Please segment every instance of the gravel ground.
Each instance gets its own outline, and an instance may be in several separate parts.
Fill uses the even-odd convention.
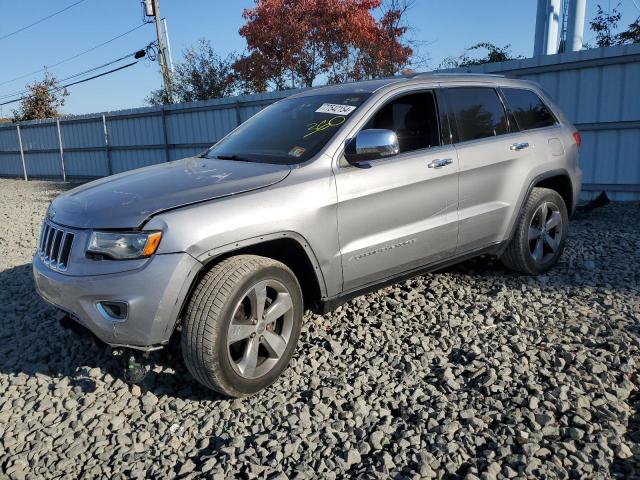
[[[35,295],[29,263],[47,204],[63,187],[60,183],[0,180],[0,302],[0,471],[12,478],[67,477],[151,478],[208,476],[214,478],[327,478],[363,476],[370,478],[640,478],[640,403],[638,369],[640,362],[640,204],[614,204],[574,219],[567,248],[559,266],[545,276],[529,278],[507,272],[494,261],[479,260],[408,281],[352,301],[328,316],[308,315],[294,361],[281,380],[261,394],[248,399],[230,401],[202,389],[188,375],[176,348],[153,354],[156,365],[142,387],[125,385],[120,376],[121,361],[109,348],[60,325],[53,310]]]

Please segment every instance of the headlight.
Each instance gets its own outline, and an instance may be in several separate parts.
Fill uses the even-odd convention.
[[[161,232],[98,232],[91,233],[87,250],[88,253],[102,254],[115,259],[132,259],[150,256],[154,254],[159,245],[162,234]]]

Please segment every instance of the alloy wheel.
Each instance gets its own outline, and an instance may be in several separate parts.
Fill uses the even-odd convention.
[[[551,260],[559,249],[562,236],[562,217],[559,207],[551,202],[543,202],[537,209],[531,219],[528,231],[528,237],[529,249],[531,256],[536,263],[543,264]]]
[[[275,279],[268,279],[256,283],[247,290],[237,305],[230,323],[227,335],[227,351],[230,362],[237,374],[248,379],[255,379],[264,376],[275,366],[286,351],[293,330],[294,310],[290,293],[284,285]]]

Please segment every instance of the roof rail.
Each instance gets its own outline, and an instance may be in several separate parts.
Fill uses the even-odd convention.
[[[462,72],[420,72],[412,75],[408,76],[408,78],[417,78],[438,77],[459,76],[488,77],[496,77],[505,78],[505,75],[501,74],[478,73]]]

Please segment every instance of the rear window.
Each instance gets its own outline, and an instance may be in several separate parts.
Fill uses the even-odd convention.
[[[521,131],[522,130],[527,130],[555,125],[555,119],[549,109],[542,101],[537,94],[530,90],[514,88],[502,88],[502,91]]]
[[[473,140],[496,136],[507,133],[507,124],[505,111],[495,89],[483,87],[461,87],[447,89],[447,99],[448,107],[454,118],[458,141],[464,141]]]

